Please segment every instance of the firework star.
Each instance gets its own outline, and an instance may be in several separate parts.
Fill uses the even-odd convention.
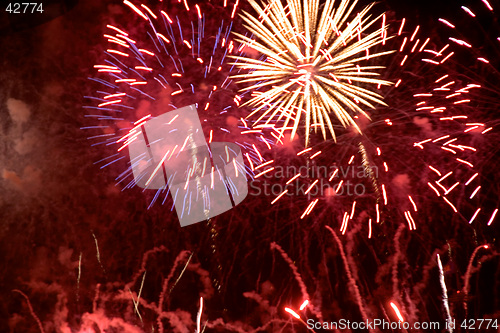
[[[274,124],[280,124],[280,132],[291,130],[291,138],[295,136],[299,127],[305,123],[305,140],[308,145],[311,130],[321,129],[324,140],[327,136],[327,127],[331,135],[335,139],[334,126],[339,123],[344,127],[353,126],[360,131],[354,120],[354,114],[365,114],[363,107],[374,108],[374,104],[386,105],[379,94],[369,88],[390,84],[378,78],[378,71],[384,67],[366,63],[370,60],[392,52],[386,51],[370,54],[370,48],[384,42],[386,38],[385,22],[377,29],[372,28],[381,17],[372,19],[370,14],[371,4],[356,14],[354,11],[357,1],[343,0],[339,3],[329,0],[322,4],[317,0],[300,2],[296,0],[277,1],[273,0],[267,4],[259,5],[256,1],[250,0],[251,5],[257,13],[257,17],[245,11],[241,16],[251,36],[235,34],[239,42],[249,46],[260,53],[261,57],[257,59],[245,56],[234,56],[235,64],[246,72],[234,76],[239,82],[248,84],[241,91],[252,90],[252,98],[245,103],[255,108],[248,117],[254,117],[254,126]]]

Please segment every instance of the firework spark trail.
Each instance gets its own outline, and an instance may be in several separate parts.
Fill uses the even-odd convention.
[[[97,312],[97,305],[100,295],[100,283],[97,283],[95,288],[95,292],[92,304],[92,312],[95,313]]]
[[[160,314],[164,313],[163,308],[165,297],[169,295],[182,276],[190,261],[194,253],[192,253],[187,260],[186,258],[190,251],[182,251],[176,258],[168,276],[163,280],[162,290],[159,295],[157,310],[158,315],[157,322],[159,332],[163,332],[164,328],[162,320],[163,318]],[[178,265],[180,265],[183,260],[187,262],[186,263],[178,278],[169,290],[167,289],[168,285],[174,274],[177,269]]]
[[[137,296],[137,302],[135,299],[133,294],[131,290],[129,289],[134,306],[134,308],[137,314],[141,321],[142,324],[143,322],[142,317],[139,311],[138,304],[139,306],[141,294],[142,292],[145,279],[146,275],[146,271],[145,270],[141,283],[138,295]]]
[[[271,250],[277,250],[290,267],[299,286],[301,290],[302,296],[304,300],[309,300],[311,299],[307,291],[307,288],[296,266],[288,255],[281,247],[281,246],[274,242],[273,241],[270,245]],[[323,319],[321,311],[313,306],[309,306],[311,311],[321,322]]]
[[[250,0],[251,5],[258,15],[258,19],[246,11],[241,15],[247,29],[251,32],[253,37],[237,34],[237,41],[261,53],[264,60],[238,56],[231,57],[239,61],[233,64],[250,72],[232,76],[242,83],[252,84],[241,91],[254,91],[251,99],[243,104],[256,107],[248,117],[260,114],[254,122],[254,126],[283,120],[280,130],[281,135],[287,130],[291,130],[291,139],[293,139],[305,116],[305,142],[307,147],[311,130],[320,128],[324,139],[326,140],[326,127],[334,139],[336,138],[331,113],[343,127],[353,126],[360,132],[352,114],[367,114],[358,104],[374,109],[373,103],[386,105],[378,93],[362,87],[361,84],[382,85],[390,85],[388,81],[374,78],[381,66],[364,66],[364,61],[392,53],[391,51],[369,54],[369,50],[384,40],[385,25],[374,31],[369,30],[381,18],[371,19],[370,15],[371,5],[358,12],[354,19],[348,23],[357,1],[343,0],[338,4],[331,0],[327,0],[320,12],[320,3],[316,0],[302,3],[294,0],[288,0],[285,7],[280,1],[272,1],[263,8],[256,1]]]
[[[400,225],[398,228],[394,238],[394,246],[395,252],[393,256],[392,271],[393,298],[399,301],[399,296],[400,292],[399,289],[398,270],[399,262],[402,257],[400,238],[402,235],[404,229],[404,225]]]
[[[11,291],[18,293],[25,298],[26,301],[31,315],[37,323],[39,329],[41,333],[45,333],[41,322],[37,315],[35,313],[32,306],[30,301],[27,295],[21,291],[17,289],[15,289]]]
[[[221,327],[228,330],[238,332],[259,332],[265,330],[269,327],[285,327],[290,325],[290,321],[277,318],[273,318],[261,326],[253,329],[249,331],[247,325],[244,330],[241,325],[229,322],[224,322],[222,318],[207,321],[201,326],[201,314],[204,308],[202,298],[200,298],[200,306],[197,314],[194,315],[193,321],[186,320],[186,318],[179,315],[179,309],[172,311],[163,310],[159,308],[159,303],[152,302],[140,297],[145,278],[145,269],[148,259],[153,255],[164,251],[159,248],[155,248],[146,252],[143,256],[143,261],[139,270],[134,276],[138,276],[142,272],[142,281],[139,293],[137,295],[128,289],[132,296],[132,301],[134,308],[138,308],[140,304],[144,311],[149,311],[156,316],[158,323],[167,319],[171,327],[182,332],[189,331],[194,324],[196,332],[202,332],[206,327],[210,328]],[[116,296],[106,293],[101,295],[99,283],[97,286],[93,304],[93,313],[85,313],[82,317],[82,324],[79,330],[84,330],[97,325],[101,330],[118,329],[122,327],[133,332],[140,332],[138,327],[119,317],[114,317],[110,318],[102,315],[106,309],[96,306],[100,300],[107,300],[100,303],[104,307],[106,303],[121,302],[130,302],[130,297],[127,298],[126,294],[127,286],[135,285],[138,279],[134,277],[134,280],[124,285],[124,287]],[[178,255],[167,280],[173,278],[173,273],[180,262],[186,258],[187,251],[184,251]],[[310,305],[308,301],[304,301],[300,307],[301,311]],[[167,330],[162,325],[158,325],[159,333]],[[307,328],[307,323],[301,321]],[[151,330],[156,331],[153,325]],[[315,330],[308,329],[313,332]]]
[[[98,241],[94,233],[92,233],[93,238],[94,238],[96,249],[96,257],[100,266],[104,273],[106,273],[106,272],[101,262],[100,257],[100,253],[98,243]]]
[[[393,310],[397,317],[399,321],[400,322],[404,322],[405,320],[400,311],[396,303],[392,302],[389,303],[389,304]],[[409,332],[404,328],[403,327],[402,332]]]
[[[159,333],[166,331],[162,320],[167,319],[172,327],[181,331],[187,331],[190,324],[175,311],[163,310],[164,297],[168,291],[168,285],[165,281],[170,281],[174,275],[182,261],[187,261],[188,265],[192,255],[187,258],[189,251],[181,251],[177,256],[168,276],[164,281],[158,302],[151,302],[143,297],[141,297],[143,289],[145,285],[146,269],[147,262],[151,256],[165,251],[165,248],[156,247],[148,251],[144,254],[140,269],[134,275],[133,280],[125,284],[121,290],[114,296],[108,292],[100,293],[100,284],[97,284],[93,304],[93,308],[92,313],[85,313],[82,317],[81,329],[85,331],[85,327],[92,327],[92,325],[97,324],[101,330],[105,331],[112,328],[121,328],[128,329],[132,332],[138,332],[139,328],[135,329],[129,329],[136,326],[136,324],[132,324],[119,317],[108,317],[103,315],[105,309],[98,306],[98,303],[105,307],[107,303],[118,302],[120,303],[125,302],[130,303],[131,298],[133,307],[141,322],[143,318],[148,318],[151,314],[155,316]],[[137,277],[143,274],[138,293],[132,292],[131,287],[137,283]],[[139,311],[139,305],[147,315],[141,315]],[[197,315],[198,321],[194,320],[194,324],[200,323],[200,314]],[[186,269],[186,265],[180,274],[181,277]],[[143,325],[146,325],[146,319],[144,320]],[[207,321],[203,327],[207,326]],[[155,332],[154,326],[152,326]]]
[[[82,269],[81,270],[82,256],[83,252],[80,252],[78,263],[78,267],[77,282],[77,303],[79,300],[80,282],[81,275]]]
[[[358,287],[355,280],[353,279],[348,263],[346,256],[344,252],[342,243],[333,229],[329,226],[325,226],[330,232],[334,238],[339,248],[340,253],[343,261],[349,283],[349,288],[353,294],[356,301],[362,317],[366,323],[369,319],[368,315],[365,309],[364,303],[362,298]],[[372,332],[371,328],[369,331]]]
[[[390,302],[390,305],[394,311],[397,317],[400,322],[404,322],[405,321],[404,318],[401,313],[398,307],[394,302]]]
[[[140,268],[134,275],[129,283],[125,284],[125,289],[131,289],[137,282],[139,278],[145,274],[146,270],[146,266],[148,261],[150,257],[158,253],[163,252],[168,253],[169,251],[165,246],[161,245],[162,246],[155,247],[150,250],[146,251],[143,255]]]
[[[188,259],[185,264],[183,269],[176,280],[172,285],[169,291],[169,295],[170,294],[182,277],[188,266],[194,254],[195,253],[191,253],[190,257]],[[166,279],[169,280],[170,278],[170,274],[169,277]],[[173,274],[173,271],[175,270],[172,270],[171,274]],[[176,262],[177,264],[177,260],[176,258]]]
[[[452,24],[453,21],[449,19],[439,18],[438,21],[446,26],[451,33],[449,39],[450,41],[474,55],[476,61],[480,68],[487,65],[489,71],[493,70],[498,74],[498,70],[495,66],[491,66],[488,55],[483,54],[483,47],[476,47],[477,41],[475,40],[471,40],[463,34],[463,24],[458,25]],[[485,10],[490,18],[494,18],[496,22],[496,14],[489,2],[485,0],[481,0],[482,4],[479,0],[472,4],[474,6],[472,7],[461,6],[461,9],[469,15],[466,16],[474,20],[479,21],[475,13],[480,13],[484,15]],[[496,40],[491,42],[489,44],[498,49],[500,38],[496,34]]]
[[[443,269],[443,268],[439,254],[437,254],[437,260],[439,271],[439,279],[442,291],[443,305],[445,310],[448,326],[447,324],[448,330],[448,332],[452,333],[453,329],[449,323],[453,322],[452,321],[452,318],[449,305],[448,299],[448,295],[445,280]]]
[[[203,297],[200,297],[200,304],[199,309],[196,320],[196,328],[195,333],[201,333],[201,319],[203,308]]]
[[[187,255],[191,252],[187,251],[182,251],[176,258],[169,274],[164,280],[162,288],[162,291],[159,296],[158,308],[161,313],[165,297],[169,295],[180,279],[185,271],[191,260],[194,253],[190,254],[189,258],[186,259]],[[174,274],[177,268],[184,260],[185,264],[183,269],[174,283],[169,289],[167,289],[168,285]],[[168,290],[168,295],[167,293]]]
[[[285,307],[284,310],[292,316],[298,320],[310,331],[314,333],[316,332],[301,318],[299,314],[292,309],[287,307]]]
[[[465,317],[467,317],[468,306],[467,305],[467,298],[469,290],[469,284],[472,271],[473,267],[474,260],[478,251],[482,249],[488,249],[490,245],[483,245],[476,247],[471,256],[467,267],[466,273],[464,276],[464,284],[462,292],[464,296],[463,306],[464,306],[465,313]]]

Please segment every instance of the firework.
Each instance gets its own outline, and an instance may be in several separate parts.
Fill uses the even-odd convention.
[[[241,91],[252,91],[252,98],[243,104],[253,106],[254,110],[248,117],[257,116],[252,126],[267,125],[283,121],[280,125],[280,133],[290,129],[292,140],[300,125],[305,122],[305,144],[309,143],[310,131],[320,129],[325,140],[327,127],[333,139],[335,136],[334,126],[338,123],[345,127],[352,126],[361,131],[354,119],[355,114],[367,115],[363,107],[374,108],[374,104],[385,104],[379,94],[368,88],[379,85],[388,85],[388,81],[376,78],[382,66],[364,65],[367,61],[391,52],[387,51],[370,54],[370,49],[386,40],[385,25],[378,29],[372,29],[380,17],[372,19],[370,13],[371,6],[366,7],[354,16],[353,12],[357,1],[343,0],[339,3],[330,0],[320,5],[319,0],[304,2],[287,0],[284,4],[280,1],[272,1],[259,5],[256,1],[250,0],[251,4],[258,16],[245,12],[242,15],[246,28],[252,33],[252,37],[236,34],[238,41],[259,52],[262,56],[257,59],[239,56],[231,57],[239,61],[235,65],[249,72],[232,76],[249,85]]]
[[[279,186],[280,190],[270,194],[276,198],[270,203],[275,204],[285,197],[301,198],[306,202],[298,216],[303,219],[309,216],[318,217],[312,210],[321,210],[320,216],[327,215],[325,208],[341,221],[340,231],[343,235],[353,220],[365,224],[366,235],[371,239],[374,226],[389,220],[400,220],[405,222],[410,230],[418,229],[419,219],[424,219],[436,201],[440,201],[463,221],[473,223],[480,212],[487,211],[487,224],[491,225],[497,211],[481,207],[481,199],[477,199],[481,186],[479,182],[481,169],[476,166],[480,162],[477,153],[481,150],[477,143],[487,140],[486,135],[492,129],[485,123],[475,120],[472,92],[482,87],[472,81],[466,82],[454,72],[449,62],[453,55],[449,44],[439,48],[430,38],[422,37],[418,27],[407,30],[404,21],[398,22],[390,45],[399,51],[389,56],[388,71],[382,78],[394,82],[394,86],[380,91],[389,106],[379,106],[368,115],[355,116],[357,127],[362,129],[362,135],[355,132],[340,135],[336,142],[319,142],[308,148],[302,146],[289,163],[301,163],[302,167],[281,169],[286,171],[275,178],[286,177],[286,183]],[[267,171],[278,166],[285,158],[277,157],[274,165],[266,165]]]
[[[498,14],[499,2],[494,0],[478,0],[469,2],[466,6],[457,7],[455,16],[445,15],[438,20],[440,31],[445,35],[452,46],[456,55],[452,60],[455,67],[459,69],[464,77],[481,85],[481,90],[474,93],[475,107],[475,113],[478,120],[475,124],[471,124],[470,131],[488,133],[489,140],[482,140],[481,145],[483,149],[479,163],[479,167],[485,168],[483,174],[479,174],[476,180],[479,184],[469,196],[476,197],[482,194],[489,202],[489,207],[478,208],[470,219],[470,224],[482,217],[488,220],[488,225],[494,223],[498,210],[498,199],[491,192],[492,188],[488,178],[494,176],[489,165],[497,164],[498,148],[498,132],[494,130],[499,120],[492,116],[500,97],[500,91],[497,83],[500,77],[499,65],[500,45],[500,26],[498,22]]]
[[[443,305],[446,313],[447,322],[449,323],[452,321],[448,300],[448,294],[444,276],[443,271],[442,263],[439,255],[438,253],[437,258],[437,259],[439,271],[440,282],[442,290]],[[447,331],[452,332],[451,328]]]
[[[86,107],[89,112],[86,116],[94,122],[83,129],[94,131],[88,138],[96,145],[106,145],[114,148],[109,156],[98,162],[103,168],[123,164],[127,150],[130,150],[130,164],[116,177],[117,184],[123,184],[126,189],[136,185],[156,192],[150,203],[150,207],[156,202],[166,203],[170,190],[165,183],[189,182],[197,168],[202,174],[208,173],[214,169],[203,164],[203,160],[183,165],[193,164],[187,173],[187,179],[166,179],[167,175],[163,172],[165,180],[160,179],[162,165],[175,154],[192,148],[187,133],[181,125],[191,126],[191,119],[166,116],[166,112],[192,105],[197,108],[203,130],[196,129],[197,146],[209,147],[217,141],[234,142],[246,153],[245,158],[257,164],[263,158],[257,148],[264,144],[270,149],[269,141],[263,138],[264,131],[252,131],[243,119],[245,109],[239,108],[241,96],[237,94],[234,84],[228,75],[236,69],[226,63],[227,55],[245,53],[244,46],[237,46],[230,36],[237,3],[230,4],[226,1],[218,7],[197,5],[191,7],[186,1],[174,5],[176,14],[169,13],[157,4],[152,6],[124,1],[124,5],[133,15],[133,22],[138,22],[134,28],[129,28],[107,24],[104,36],[109,43],[104,61],[94,66],[98,72],[98,76],[90,79],[101,85],[97,97],[88,96],[96,105]],[[155,141],[148,142],[146,128],[161,122],[168,117],[169,133],[177,131],[177,142],[163,137],[171,134],[156,131]],[[236,174],[247,174],[242,161],[234,165]],[[232,10],[219,18],[213,15],[217,8]],[[181,200],[180,205],[189,210],[192,200],[187,206],[181,196],[173,192],[171,196]],[[140,148],[145,145],[154,153],[148,158]],[[164,144],[169,140],[174,143],[169,146]]]
[[[451,19],[451,14],[438,19],[439,26],[449,35],[448,39],[450,43],[456,46],[457,51],[461,56],[461,60],[473,60],[472,64],[473,68],[457,63],[457,66],[462,67],[467,74],[481,81],[487,81],[489,78],[482,77],[477,74],[483,74],[487,77],[491,75],[498,77],[499,74],[497,58],[500,51],[500,27],[497,22],[496,8],[498,8],[498,1],[479,0],[471,2],[465,6],[461,6],[457,13],[455,18]],[[477,29],[463,29],[467,25],[473,26]],[[460,24],[456,24],[456,19],[461,19]],[[490,73],[485,72],[486,68]]]

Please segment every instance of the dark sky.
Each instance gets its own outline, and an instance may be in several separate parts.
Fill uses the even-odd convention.
[[[437,17],[447,13],[453,12],[463,4],[469,1],[445,0],[410,0],[412,1],[404,0],[386,0],[387,3],[400,15],[408,17],[415,16],[428,16]]]

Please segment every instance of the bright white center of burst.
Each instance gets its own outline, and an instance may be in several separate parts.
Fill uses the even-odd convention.
[[[294,81],[299,84],[306,83],[311,84],[312,78],[313,80],[314,74],[313,65],[311,64],[304,64],[302,65],[298,65],[299,69],[295,74],[295,75],[299,75],[301,76],[297,79],[293,79],[292,81]]]

